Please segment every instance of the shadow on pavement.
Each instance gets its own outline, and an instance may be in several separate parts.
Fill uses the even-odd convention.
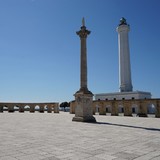
[[[152,131],[160,131],[160,128],[150,128],[135,126],[128,125],[118,124],[111,123],[103,122],[98,122],[94,124],[100,124],[101,126],[101,124],[105,125],[118,126],[123,127],[134,128],[147,130]]]

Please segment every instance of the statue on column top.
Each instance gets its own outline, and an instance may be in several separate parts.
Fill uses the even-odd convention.
[[[85,26],[85,20],[83,16],[82,21],[82,26]]]

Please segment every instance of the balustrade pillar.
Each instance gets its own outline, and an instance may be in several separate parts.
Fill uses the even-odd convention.
[[[34,113],[35,111],[35,106],[33,105],[29,105],[30,107],[30,113]]]
[[[11,103],[9,106],[8,104],[8,112],[14,112],[14,107]]]
[[[93,104],[92,108],[93,114],[94,116],[96,112],[96,104],[97,106],[96,102],[93,102],[92,106]]]
[[[48,113],[52,113],[52,106],[51,105],[47,105],[47,111]]]
[[[111,116],[118,116],[118,106],[116,102],[112,102],[111,105],[112,103],[111,110]]]
[[[40,113],[44,113],[44,105],[39,105],[39,111]]]
[[[59,105],[60,104],[56,103],[54,105],[54,113],[59,113]]]
[[[156,118],[160,118],[160,100],[158,101],[157,101],[156,105],[156,109],[155,116]]]
[[[3,112],[3,105],[0,105],[0,112]]]
[[[132,116],[132,107],[130,102],[125,102],[123,103],[124,111],[124,116]]]
[[[141,117],[147,117],[147,103],[145,102],[140,101],[139,103],[138,112],[138,116]]]
[[[73,102],[70,102],[70,114],[75,114],[75,101],[71,101]]]
[[[99,115],[106,115],[106,110],[105,106],[103,102],[100,102],[99,104],[100,106],[99,111]]]
[[[19,112],[22,112],[20,113],[24,112],[24,107],[26,106],[21,106],[23,105],[19,106]]]

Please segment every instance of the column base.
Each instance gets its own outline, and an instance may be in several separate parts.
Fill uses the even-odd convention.
[[[131,114],[124,114],[124,116],[133,117],[133,115]]]
[[[138,113],[137,116],[142,117],[148,117],[148,115],[144,113]]]
[[[106,113],[99,113],[99,115],[106,115]]]
[[[82,122],[91,123],[96,123],[96,121],[95,117],[91,116],[87,117],[73,117],[72,121]]]
[[[30,111],[30,113],[35,113],[35,111]]]
[[[155,118],[160,118],[160,115],[155,115]]]
[[[20,110],[19,113],[24,113],[24,111]]]
[[[118,116],[118,114],[111,113],[111,116]]]
[[[9,114],[10,113],[16,112],[13,110],[8,110]]]

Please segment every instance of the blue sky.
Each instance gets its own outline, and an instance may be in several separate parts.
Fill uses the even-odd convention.
[[[85,17],[87,29],[92,31],[87,40],[88,64],[88,87],[94,94],[99,93],[115,92],[119,90],[118,67],[118,41],[116,29],[121,17],[125,17],[131,28],[129,35],[130,53],[131,59],[132,81],[134,90],[147,91],[151,92],[154,98],[160,97],[160,21],[159,17],[160,13],[160,0],[0,0],[0,101],[7,102],[57,102],[70,101],[74,99],[73,95],[80,87],[80,41],[76,33],[80,28],[82,17]]]

